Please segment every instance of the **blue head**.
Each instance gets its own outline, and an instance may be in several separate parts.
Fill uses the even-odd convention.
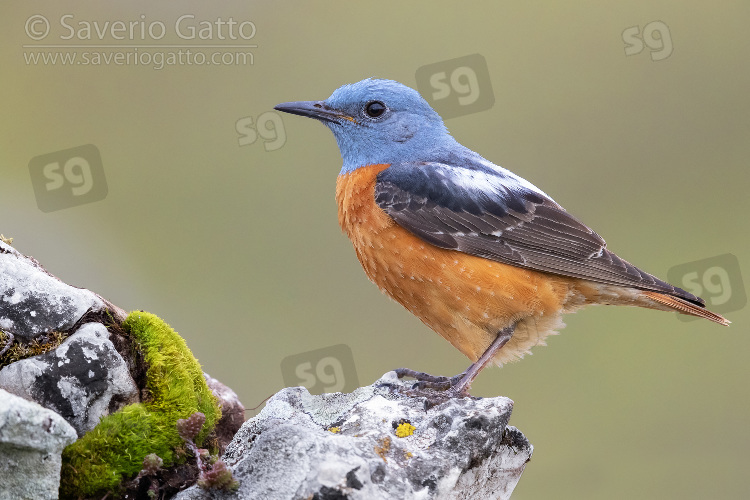
[[[342,86],[324,101],[289,102],[277,105],[274,109],[318,119],[328,126],[335,136],[343,159],[342,173],[350,172],[362,166],[373,164],[388,164],[409,161],[427,161],[445,152],[463,148],[449,134],[441,118],[416,91],[392,80],[366,79],[356,83]]]

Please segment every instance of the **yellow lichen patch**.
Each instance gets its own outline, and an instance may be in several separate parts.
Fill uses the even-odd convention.
[[[413,457],[413,454],[411,452],[405,451],[404,453],[404,457],[407,459],[409,459]]]
[[[9,245],[11,245],[13,240],[13,238],[11,237],[6,237],[2,234],[0,234],[0,241]]]
[[[327,429],[332,433],[337,433],[341,432],[341,429],[338,427],[331,427]]]
[[[387,462],[386,457],[387,452],[390,450],[391,444],[391,439],[388,435],[380,441],[380,445],[374,447],[375,453],[385,462]]]
[[[407,437],[412,435],[416,429],[416,428],[408,422],[403,422],[396,428],[395,433],[397,437],[402,438]]]

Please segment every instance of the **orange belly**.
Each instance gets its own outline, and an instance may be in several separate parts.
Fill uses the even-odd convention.
[[[389,165],[371,165],[340,176],[337,181],[336,195],[340,225],[352,241],[357,255],[368,277],[384,292],[402,305],[473,361],[477,360],[503,328],[516,324],[514,336],[498,353],[493,361],[498,364],[518,359],[536,345],[544,344],[544,338],[562,327],[561,315],[592,301],[586,296],[596,291],[577,280],[524,269],[455,251],[442,249],[427,243],[405,230],[375,204],[374,191],[377,174]]]

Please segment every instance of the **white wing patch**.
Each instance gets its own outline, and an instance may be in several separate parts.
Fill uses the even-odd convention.
[[[540,189],[525,179],[502,167],[501,167],[483,158],[480,161],[481,164],[498,172],[501,176],[500,178],[487,175],[486,173],[478,172],[477,173],[482,175],[488,179],[493,179],[495,184],[499,184],[507,188],[512,189],[516,187],[521,187],[539,194],[553,201],[555,200]]]

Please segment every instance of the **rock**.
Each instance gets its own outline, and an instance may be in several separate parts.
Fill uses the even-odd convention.
[[[284,389],[271,398],[261,413],[244,424],[222,457],[241,484],[237,493],[209,492],[194,486],[178,494],[174,499],[231,498],[279,500],[284,499],[508,499],[531,456],[533,448],[519,430],[507,425],[514,403],[505,397],[481,399],[470,398],[456,399],[425,409],[425,398],[405,395],[401,392],[412,384],[397,379],[392,371],[370,386],[360,388],[349,394],[336,393],[313,396],[302,387]]]
[[[10,333],[21,339],[31,339],[43,333],[55,331],[65,331],[71,328],[86,312],[103,310],[108,303],[91,291],[74,287],[64,283],[50,274],[34,259],[23,255],[4,242],[0,242],[0,329]]]
[[[222,417],[217,423],[214,431],[219,443],[219,453],[224,453],[227,446],[232,440],[235,434],[241,427],[245,420],[245,408],[234,391],[216,379],[204,372],[204,377],[210,390],[218,399],[221,405]]]
[[[35,499],[58,499],[61,462],[61,455],[63,448],[77,439],[76,431],[60,415],[37,404],[0,390],[0,499],[4,500]]]
[[[79,436],[94,428],[101,418],[120,409],[127,404],[138,402],[139,392],[125,362],[109,339],[110,334],[101,323],[85,323],[55,349],[46,353],[12,363],[0,370],[0,387],[16,395],[35,402],[58,413],[75,428]]]
[[[201,392],[201,407],[208,405],[219,414],[200,379],[200,367],[179,336],[167,325],[138,340],[123,325],[129,314],[92,292],[65,284],[44,269],[35,259],[23,255],[0,238],[0,336],[0,359],[8,365],[0,368],[0,389],[54,411],[57,419],[64,418],[81,440],[66,450],[63,491],[80,486],[69,479],[84,477],[84,468],[78,466],[82,457],[92,463],[102,459],[102,449],[115,449],[132,438],[139,446],[151,446],[155,441],[164,445],[175,422],[163,424],[146,436],[125,425],[121,433],[101,434],[116,427],[113,423],[128,412],[119,411],[144,397],[144,403],[153,403],[154,389],[147,374],[154,360],[146,360],[144,342],[161,354],[178,341],[185,351],[171,359],[167,374],[183,373],[188,365],[192,371],[186,386]],[[210,444],[223,452],[244,421],[244,408],[234,391],[205,374],[206,382],[221,404],[222,414],[210,436]],[[198,468],[193,464],[184,463],[158,471],[160,492],[172,494],[197,480]],[[119,468],[123,454],[116,453],[105,464],[96,463],[89,471],[100,466],[117,471],[124,484],[113,484],[111,491],[126,491],[142,464],[140,456],[133,467]],[[0,500],[5,498],[5,483],[22,484],[37,481],[18,468],[11,479],[8,472],[15,462],[0,465]],[[85,448],[85,441],[103,418],[119,412],[118,416],[106,420],[98,439],[91,439],[95,452]],[[183,402],[170,399],[155,411],[158,417],[178,412]],[[160,451],[164,456],[180,451],[183,445],[178,442]],[[55,473],[48,476],[53,483],[60,480],[60,458],[58,453]],[[11,498],[47,498],[46,492],[19,497],[14,489]],[[165,335],[170,339],[167,344],[155,347]],[[59,484],[48,487],[56,498]],[[137,414],[138,407],[129,407],[128,415]],[[193,393],[188,390],[179,393],[189,399]],[[129,455],[133,448],[123,445]]]

